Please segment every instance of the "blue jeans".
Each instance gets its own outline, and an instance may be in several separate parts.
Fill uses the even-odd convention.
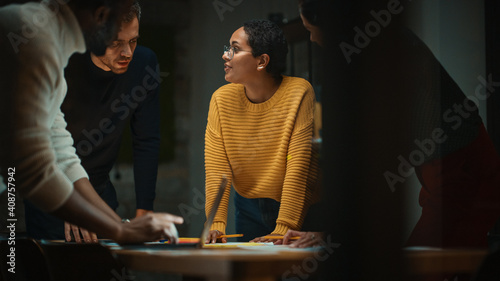
[[[270,234],[275,228],[280,206],[280,203],[272,199],[266,198],[249,199],[242,196],[236,192],[234,197],[235,207],[235,222],[236,232],[243,234],[245,236],[237,238],[239,242],[245,242],[254,239],[254,238],[264,236]]]
[[[64,222],[58,218],[42,211],[28,201],[24,199],[25,211],[25,217],[27,236],[36,239],[43,239],[60,240],[65,239],[64,230]],[[101,185],[94,186],[96,191],[110,207],[115,211],[118,206],[115,188],[109,180]]]

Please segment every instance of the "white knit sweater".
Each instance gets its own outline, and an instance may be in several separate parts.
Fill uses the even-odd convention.
[[[73,182],[87,176],[75,151],[70,133],[66,129],[66,124],[60,106],[66,94],[67,87],[63,72],[72,53],[85,51],[85,41],[77,20],[72,12],[63,2],[54,0],[20,5],[10,5],[0,9],[0,47],[1,64],[0,69],[0,134],[0,170],[5,182],[8,168],[15,168],[15,187],[24,197],[43,210],[52,211],[58,208],[67,200],[73,189]]]

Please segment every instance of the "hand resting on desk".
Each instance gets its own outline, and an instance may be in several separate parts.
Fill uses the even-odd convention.
[[[210,230],[206,240],[205,242],[206,244],[211,243],[216,243],[219,238],[219,241],[223,243],[227,243],[227,238],[224,237],[220,238],[218,237],[224,234],[218,230]]]
[[[293,248],[303,248],[310,247],[319,246],[323,240],[324,233],[320,232],[308,232],[292,230],[288,230],[282,240],[275,241],[275,245],[288,245]],[[291,240],[290,238],[296,236],[300,236],[299,240]]]
[[[147,241],[156,241],[163,239],[171,241],[170,243],[174,244],[178,243],[178,233],[175,224],[179,224],[183,223],[183,218],[165,213],[155,213],[149,212],[133,219],[128,223],[121,224],[124,229],[123,234],[127,235],[126,240],[121,240],[116,242],[123,243],[131,243]],[[98,243],[97,235],[73,224],[65,222],[65,237],[67,242],[71,242],[72,238],[71,233],[73,233],[74,240],[78,243]],[[147,237],[156,237],[150,239]]]
[[[261,237],[257,237],[249,241],[252,242],[257,243],[274,242],[278,241],[282,236],[280,235],[271,233],[271,234]],[[270,238],[270,236],[277,236],[277,238],[275,239]]]
[[[65,238],[67,242],[71,242],[72,238],[71,234],[72,232],[75,242],[80,243],[82,242],[87,243],[97,243],[98,241],[97,236],[95,233],[87,231],[86,229],[82,228],[80,228],[76,225],[65,222],[64,224]]]

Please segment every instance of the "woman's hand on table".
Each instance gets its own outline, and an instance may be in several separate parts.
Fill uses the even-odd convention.
[[[265,236],[253,238],[255,239],[251,240],[250,241],[250,242],[259,243],[273,242],[274,243],[281,240],[282,236],[283,235],[275,234],[271,233],[271,234]],[[276,236],[276,238],[271,238],[272,236]]]
[[[310,247],[319,246],[323,240],[324,233],[320,232],[308,232],[292,230],[288,230],[282,240],[274,244],[279,244],[288,245],[293,248],[303,248]],[[292,240],[291,237],[299,237],[301,238]]]
[[[219,239],[220,242],[225,243],[227,242],[227,238],[223,237],[222,238],[217,238],[220,236],[224,234],[218,230],[210,230],[205,242],[205,243],[209,244],[210,243],[216,243],[218,239]]]

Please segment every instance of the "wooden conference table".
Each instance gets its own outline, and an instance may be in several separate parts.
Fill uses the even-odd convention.
[[[103,254],[102,249],[119,261],[121,265],[131,270],[172,274],[181,274],[185,278],[195,278],[212,281],[242,280],[246,281],[255,280],[283,280],[288,278],[294,280],[304,280],[317,274],[324,261],[333,254],[339,244],[325,243],[325,248],[303,249],[291,249],[285,246],[261,246],[241,245],[237,248],[212,248],[196,249],[192,248],[174,249],[169,249],[146,246],[142,245],[137,247],[121,246],[115,243],[104,243],[105,247],[80,244],[77,248],[74,242],[69,245],[75,257],[80,260],[83,252],[90,254]],[[487,250],[471,249],[447,249],[425,248],[404,249],[403,256],[408,274],[415,277],[435,274],[462,273],[472,274],[476,272],[488,254]],[[63,245],[56,248],[67,249],[64,242],[51,241],[47,242],[42,242],[42,247],[47,257],[55,257],[48,252],[48,245]],[[61,257],[65,262],[70,257],[66,254]],[[74,269],[70,268],[69,272],[74,274]],[[91,247],[84,252],[87,246]]]
[[[441,273],[475,273],[487,255],[489,251],[480,249],[449,249],[427,248],[412,248],[404,251],[404,257],[410,274],[415,275],[421,275]]]
[[[282,246],[274,246],[267,249],[254,247],[236,248],[188,249],[169,250],[165,251],[159,250],[139,250],[117,249],[112,250],[124,265],[133,270],[153,272],[181,274],[186,277],[195,277],[211,281],[243,280],[247,281],[254,280],[281,280],[287,278],[300,277],[315,275],[319,266],[330,255],[326,251],[300,250],[287,249]],[[414,249],[403,251],[403,256],[406,262],[409,274],[414,276],[438,273],[475,273],[487,254],[487,250],[468,250]]]
[[[284,246],[257,246],[253,247],[227,248],[158,250],[111,249],[123,265],[132,270],[174,274],[182,274],[184,278],[194,277],[210,281],[249,280],[279,280],[299,276],[311,276],[316,274],[321,262],[325,260],[329,255],[326,251],[297,249],[290,249]]]

